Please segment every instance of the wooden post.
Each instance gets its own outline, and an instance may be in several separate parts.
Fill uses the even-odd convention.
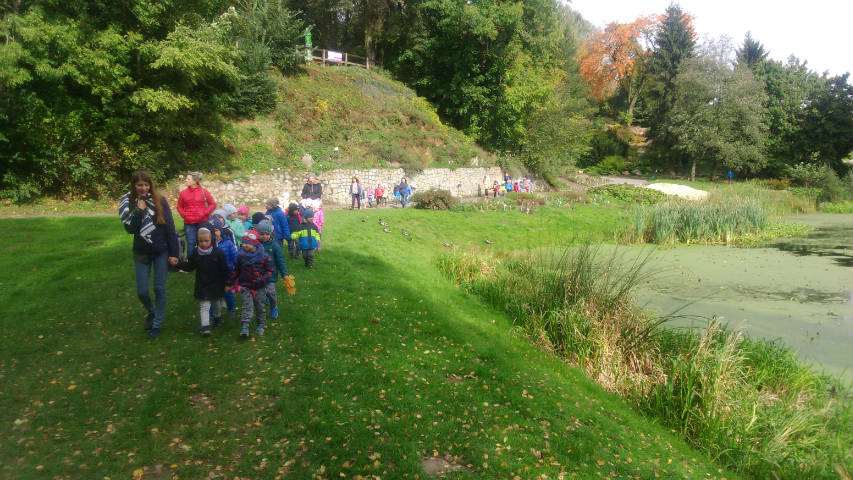
[[[345,52],[344,51],[343,58],[343,62],[344,66],[348,66],[349,65],[348,60],[348,54]]]
[[[322,58],[322,65],[325,66],[326,66],[327,51],[324,49],[321,50]]]
[[[365,57],[365,66],[367,70],[370,70],[369,57]]]

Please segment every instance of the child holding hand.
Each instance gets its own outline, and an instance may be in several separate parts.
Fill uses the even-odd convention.
[[[207,226],[203,226],[198,229],[197,236],[197,244],[190,254],[188,259],[178,266],[184,271],[196,270],[194,296],[199,302],[199,307],[201,328],[200,332],[203,337],[211,336],[211,328],[217,328],[221,323],[221,307],[220,300],[225,296],[225,285],[230,273],[224,253],[213,243],[211,231]],[[213,318],[211,323],[210,314],[212,310]]]
[[[243,234],[241,249],[238,254],[235,267],[228,282],[235,286],[240,284],[243,301],[241,312],[241,326],[240,337],[249,337],[249,328],[253,315],[256,320],[256,333],[262,336],[265,330],[265,317],[266,317],[264,296],[268,285],[275,285],[270,282],[273,272],[271,262],[260,242],[259,234],[254,230],[248,230]]]

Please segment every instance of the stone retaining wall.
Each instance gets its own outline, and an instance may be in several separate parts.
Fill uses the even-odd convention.
[[[349,187],[353,176],[358,177],[363,186],[385,183],[388,188],[387,196],[391,197],[393,186],[405,177],[419,192],[437,188],[449,190],[456,197],[473,197],[479,194],[478,188],[484,184],[491,186],[494,180],[503,181],[503,171],[498,167],[482,168],[434,169],[426,169],[422,172],[409,176],[401,169],[374,169],[362,170],[340,169],[321,173],[317,175],[323,188],[323,200],[325,205],[336,206],[350,205]],[[248,178],[226,182],[205,178],[202,183],[211,193],[219,205],[230,203],[236,206],[244,205],[262,205],[267,198],[278,197],[283,208],[291,201],[298,201],[303,186],[307,179],[306,172],[254,175]],[[537,180],[534,184],[534,190],[542,191],[545,184]],[[185,187],[182,182],[171,188],[177,193]]]

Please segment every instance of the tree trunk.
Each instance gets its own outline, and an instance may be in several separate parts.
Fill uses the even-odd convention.
[[[697,160],[696,162],[695,156],[692,160],[691,168],[690,179],[691,182],[695,182],[696,166]]]

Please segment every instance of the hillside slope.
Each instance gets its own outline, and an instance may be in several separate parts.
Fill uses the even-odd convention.
[[[0,476],[7,478],[301,478],[425,478],[426,458],[455,471],[448,478],[737,478],[688,446],[671,431],[646,418],[565,363],[532,347],[525,338],[513,334],[508,317],[459,289],[439,273],[434,259],[445,251],[442,240],[470,249],[483,244],[485,235],[494,238],[491,248],[508,250],[533,243],[559,244],[573,227],[594,242],[609,239],[619,212],[598,212],[581,205],[545,225],[539,218],[496,211],[473,216],[402,209],[363,212],[328,211],[323,247],[311,272],[295,260],[287,263],[297,280],[298,295],[289,298],[280,286],[281,318],[271,322],[266,336],[240,343],[237,322],[229,319],[209,340],[198,338],[198,307],[192,296],[193,275],[170,274],[166,331],[156,342],[147,341],[141,327],[143,315],[133,289],[129,238],[115,218],[72,218],[0,220],[7,233],[7,254],[0,259],[0,422],[9,427],[0,444]],[[33,237],[54,238],[55,249],[30,249]],[[378,219],[388,221],[392,233],[384,233]],[[51,282],[51,296],[35,286]]]
[[[304,153],[309,153],[315,161],[313,169],[320,171],[336,168],[381,168],[400,167],[413,170],[429,167],[469,166],[475,156],[479,165],[493,165],[495,159],[462,133],[441,123],[433,107],[403,84],[393,80],[383,71],[308,65],[303,73],[281,78],[278,103],[274,112],[254,119],[235,122],[226,131],[226,143],[232,153],[228,170],[245,172],[279,168],[306,169],[300,160]]]

